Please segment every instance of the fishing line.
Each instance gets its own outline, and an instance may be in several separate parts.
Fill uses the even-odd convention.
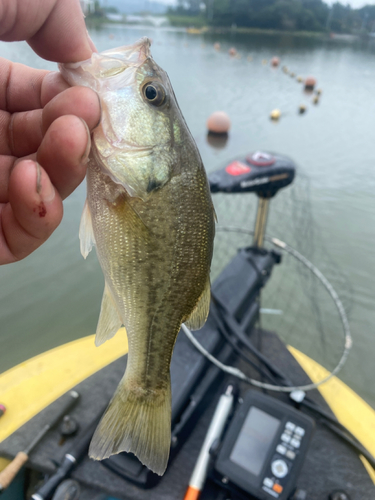
[[[342,323],[344,334],[344,349],[341,357],[337,365],[328,375],[318,382],[299,386],[279,386],[258,381],[247,376],[237,368],[225,365],[219,361],[213,356],[200,344],[187,327],[183,323],[182,328],[187,337],[200,352],[214,364],[223,371],[244,381],[254,386],[271,391],[282,392],[292,392],[297,390],[308,391],[316,388],[330,379],[340,371],[346,361],[352,346],[352,339],[348,319],[343,305],[337,293],[331,284],[318,268],[296,250],[286,243],[277,238],[272,238],[265,235],[266,240],[274,245],[290,254],[310,270],[322,283],[333,300],[338,311]],[[220,231],[233,232],[238,232],[249,235],[253,235],[253,231],[248,230],[236,227],[222,227],[216,228]]]

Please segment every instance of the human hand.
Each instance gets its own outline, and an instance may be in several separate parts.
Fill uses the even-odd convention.
[[[97,94],[88,88],[78,87],[70,88],[58,72],[38,70],[0,58],[0,264],[10,263],[24,258],[46,241],[61,221],[63,212],[62,202],[82,181],[86,172],[85,165],[90,148],[90,131],[97,126],[100,120],[100,106]],[[83,17],[78,0],[0,0],[0,41],[26,40],[36,53],[45,59],[60,62],[75,62],[89,58],[95,49],[88,37]]]

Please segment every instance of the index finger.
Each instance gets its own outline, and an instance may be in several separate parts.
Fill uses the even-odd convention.
[[[83,14],[78,0],[0,0],[0,39],[6,41],[26,40],[35,52],[44,59],[59,62],[76,62],[90,58],[94,48],[88,37]]]

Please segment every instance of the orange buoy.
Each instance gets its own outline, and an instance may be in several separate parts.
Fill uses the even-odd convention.
[[[280,59],[276,56],[271,59],[271,66],[276,67],[278,67],[280,63]]]
[[[237,50],[235,49],[237,48],[231,47],[228,52],[230,56],[236,56],[237,54]]]
[[[225,112],[221,111],[216,111],[210,115],[207,121],[207,127],[209,132],[216,134],[227,134],[230,128],[231,123],[229,117]]]
[[[316,80],[314,77],[310,76],[305,79],[305,84],[304,82],[305,88],[305,90],[310,90],[310,91],[314,90],[314,88],[316,84]]]

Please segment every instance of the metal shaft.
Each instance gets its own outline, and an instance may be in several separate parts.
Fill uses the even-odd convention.
[[[253,246],[259,248],[263,246],[264,239],[267,220],[268,214],[269,202],[269,198],[262,197],[258,196],[258,206],[256,219],[254,233]]]

